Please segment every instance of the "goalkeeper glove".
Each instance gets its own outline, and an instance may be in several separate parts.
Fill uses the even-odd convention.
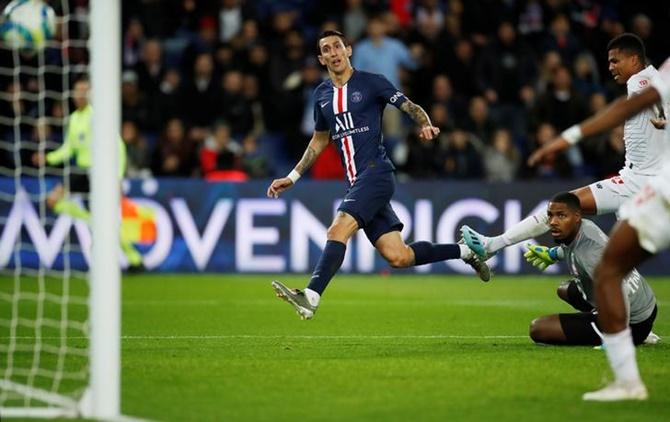
[[[559,254],[560,248],[558,247],[549,247],[538,245],[529,244],[525,244],[527,251],[524,255],[527,262],[539,269],[540,271],[544,271],[549,266],[554,264],[562,258]]]

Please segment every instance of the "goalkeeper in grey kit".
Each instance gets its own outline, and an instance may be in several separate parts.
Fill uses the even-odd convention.
[[[564,345],[601,345],[601,336],[595,311],[593,276],[609,239],[599,227],[589,220],[581,218],[580,202],[576,195],[567,192],[557,194],[548,204],[547,212],[552,237],[560,246],[550,248],[543,246],[527,245],[526,260],[542,270],[559,260],[564,260],[573,278],[561,284],[558,289],[558,296],[580,312],[576,313],[563,313],[543,316],[533,320],[530,326],[530,337],[537,343]],[[651,288],[635,268],[624,280],[623,287],[634,344],[639,345],[645,342],[654,343],[660,339],[651,331],[657,312],[656,299]]]

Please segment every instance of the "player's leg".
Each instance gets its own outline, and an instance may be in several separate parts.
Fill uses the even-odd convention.
[[[48,207],[58,214],[65,214],[88,222],[90,218],[90,214],[88,210],[84,208],[81,204],[70,197],[70,192],[85,194],[89,192],[90,185],[87,175],[77,174],[71,174],[69,177],[69,192],[67,192],[62,184],[57,185],[47,196],[47,203]]]
[[[549,231],[548,218],[545,210],[541,210],[536,213],[522,220],[500,235],[491,237],[484,236],[467,226],[461,227],[461,233],[466,244],[481,257],[486,259],[504,248],[541,235]],[[608,179],[571,191],[579,197],[582,210],[585,214],[600,214],[616,211],[627,196],[623,196],[627,188]],[[598,189],[600,185],[600,191],[596,196],[593,189]]]
[[[601,390],[583,395],[585,400],[601,400],[646,399],[647,395],[641,380],[635,356],[635,350],[631,330],[627,323],[627,312],[624,299],[623,284],[624,277],[638,265],[649,257],[649,253],[640,247],[635,229],[625,220],[617,225],[606,247],[602,258],[595,272],[595,291],[598,313],[599,325],[603,332],[603,345],[611,367],[615,376],[615,383]]]
[[[580,206],[582,213],[587,215],[602,214],[606,212],[598,212],[597,200],[593,193],[592,186],[594,185],[591,185],[583,187],[570,191],[578,197],[580,202]],[[610,212],[616,211],[620,205],[618,202],[614,209],[610,209],[607,206],[607,210]],[[601,200],[600,201],[601,209],[603,205]]]
[[[637,192],[639,186],[632,180],[626,180],[619,176],[601,180],[584,187],[579,188],[572,191],[579,199],[581,208],[583,214],[592,215],[599,215],[615,213],[619,210],[621,206]]]
[[[593,305],[588,302],[574,280],[568,280],[561,283],[557,289],[557,295],[564,301],[576,309],[583,312],[590,312],[594,309]]]
[[[332,278],[339,269],[343,262],[346,250],[346,243],[359,227],[358,221],[349,214],[339,210],[327,233],[327,242],[320,258],[313,272],[308,285],[304,290],[290,289],[278,281],[273,281],[272,285],[277,295],[291,304],[296,310],[302,319],[311,319],[316,311],[320,301],[321,296]]]
[[[326,287],[343,262],[346,250],[346,243],[349,239],[360,227],[364,227],[372,220],[379,210],[391,200],[395,187],[394,174],[390,171],[376,173],[369,168],[352,186],[338,208],[338,212],[327,232],[327,242],[323,252],[314,270],[308,286],[303,290],[290,289],[277,281],[273,281],[272,285],[278,296],[291,304],[303,319],[310,319],[314,314]]]
[[[462,259],[472,267],[483,281],[490,281],[490,271],[487,264],[481,260],[464,244],[438,244],[426,241],[418,241],[407,245],[403,240],[400,232],[403,226],[391,206],[387,204],[364,229],[370,241],[390,265],[395,268],[403,268],[454,259]]]
[[[532,321],[529,328],[529,334],[532,340],[536,343],[559,345],[601,345],[601,339],[599,335],[596,331],[595,316],[593,313],[585,312],[580,313],[562,314],[556,314],[539,317]]]
[[[623,219],[615,228],[595,273],[595,292],[600,324],[603,330],[603,343],[611,367],[615,375],[615,382],[601,390],[584,394],[583,399],[605,401],[635,399],[641,400],[647,398],[646,389],[640,378],[636,360],[631,329],[626,326],[626,312],[623,294],[623,279],[631,270],[653,254],[660,252],[670,246],[670,205],[665,197],[659,195],[651,182],[633,198],[622,206],[620,212]]]
[[[631,333],[633,342],[636,346],[643,344],[655,344],[659,342],[660,338],[652,332],[653,325],[655,321],[657,314],[657,307],[655,306],[653,310],[651,315],[645,320],[634,324],[630,324]],[[656,343],[652,340],[655,336]]]

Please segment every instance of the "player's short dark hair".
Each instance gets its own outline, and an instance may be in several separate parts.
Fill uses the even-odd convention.
[[[88,76],[84,75],[77,78],[72,82],[72,87],[79,83],[86,83],[90,85],[90,80]]]
[[[607,51],[617,49],[629,55],[636,55],[643,64],[646,60],[646,53],[643,41],[636,35],[632,33],[622,33],[608,42]]]
[[[322,32],[317,39],[316,44],[316,48],[319,55],[321,53],[320,48],[320,43],[321,39],[331,36],[335,36],[339,37],[342,41],[345,47],[349,46],[349,42],[343,33],[339,31],[335,30],[327,30],[323,32]]]
[[[557,194],[552,198],[550,202],[555,203],[562,203],[567,205],[570,210],[575,211],[581,211],[581,207],[579,198],[573,193],[569,192],[562,192]]]

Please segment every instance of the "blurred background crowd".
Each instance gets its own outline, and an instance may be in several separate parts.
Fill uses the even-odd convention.
[[[302,155],[314,127],[312,91],[326,75],[316,59],[316,38],[324,29],[341,29],[353,46],[354,68],[383,74],[417,104],[423,106],[442,133],[436,142],[419,142],[410,120],[392,107],[386,108],[384,124],[386,146],[401,178],[477,179],[502,182],[528,178],[598,178],[617,173],[624,160],[623,128],[590,140],[531,169],[524,162],[530,152],[573,124],[601,109],[626,89],[614,83],[608,71],[606,44],[612,37],[632,31],[645,41],[649,62],[657,67],[670,53],[670,5],[665,1],[521,0],[124,0],[122,39],[122,137],[128,148],[129,177],[196,177],[211,180],[241,180],[285,175]],[[46,70],[44,84],[30,71],[18,78],[1,74],[0,130],[4,139],[61,140],[60,120],[69,113],[58,96],[12,95],[18,92],[61,91],[67,78],[77,78],[88,59],[86,48],[65,44],[60,50],[48,49],[43,62],[39,57],[21,56],[22,65],[65,65],[66,74]],[[311,178],[344,178],[334,145],[315,163]],[[84,18],[68,21],[67,36],[73,39],[87,37],[88,27]],[[87,0],[69,0],[66,6],[72,16],[83,15],[88,6]],[[17,165],[16,154],[2,150],[0,163],[8,168]],[[0,60],[4,68],[17,59],[4,52]],[[61,16],[65,11],[61,0],[49,1]],[[17,125],[14,116],[33,116]]]

